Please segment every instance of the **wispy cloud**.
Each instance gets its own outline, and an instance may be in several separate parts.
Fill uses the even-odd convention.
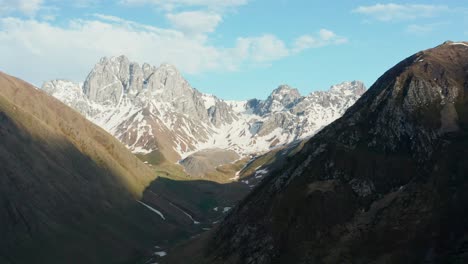
[[[408,26],[406,30],[408,33],[423,34],[429,33],[433,31],[433,29],[434,29],[432,25],[422,25],[412,24]]]
[[[330,45],[337,45],[347,43],[348,39],[344,37],[340,36],[336,34],[332,31],[326,29],[322,29],[315,35],[303,35],[297,38],[294,43],[293,52],[299,52],[306,49],[312,48],[316,48],[325,46]]]
[[[101,0],[76,0],[72,1],[74,7],[83,8],[93,7],[98,5],[103,1]]]
[[[420,18],[424,18],[433,17],[450,10],[447,6],[443,5],[436,5],[414,4],[401,4],[389,3],[387,4],[378,4],[367,6],[360,6],[351,11],[353,12],[361,14],[373,19],[385,22],[398,21],[408,20],[412,20]]]
[[[256,63],[266,63],[280,59],[289,56],[290,52],[285,43],[274,35],[270,34],[267,34],[257,37],[238,38],[236,46],[233,50],[233,59],[247,60],[251,60]]]
[[[0,15],[2,14],[6,14],[14,12],[19,12],[25,15],[30,16],[34,16],[41,8],[43,4],[43,0],[0,0]]]
[[[187,33],[192,34],[209,33],[214,31],[222,19],[221,15],[215,13],[203,11],[185,11],[187,12],[174,13],[170,13],[166,15],[167,19],[169,20],[173,27]]]
[[[128,5],[150,5],[167,10],[171,10],[182,7],[192,7],[212,9],[212,10],[221,9],[232,7],[235,7],[247,4],[248,0],[121,0],[120,3]]]
[[[332,31],[325,29],[320,29],[317,34],[308,34],[297,37],[289,44],[272,34],[267,34],[257,37],[248,37],[238,38],[234,49],[231,49],[231,56],[235,62],[235,60],[246,60],[254,63],[265,64],[302,52],[308,49],[318,48],[331,45],[337,45],[346,43],[348,41],[346,37],[339,36]]]
[[[451,24],[447,22],[437,22],[439,23],[420,24],[411,24],[407,26],[406,31],[408,33],[422,35],[430,33],[438,29],[442,26],[444,25]]]
[[[211,44],[206,37],[187,34],[181,29],[173,28],[160,28],[123,19],[119,17],[100,14],[95,14],[87,19],[81,19],[71,20],[68,25],[59,25],[46,21],[40,21],[35,19],[5,18],[0,18],[0,55],[3,64],[11,67],[17,67],[13,71],[20,72],[32,69],[27,74],[36,85],[48,78],[65,77],[74,80],[82,80],[95,62],[102,56],[112,56],[124,54],[136,61],[147,62],[156,65],[165,62],[172,63],[184,72],[193,74],[210,71],[233,71],[249,65],[262,64],[268,64],[310,48],[315,48],[327,45],[343,43],[345,39],[328,30],[323,30],[306,40],[306,35],[297,38],[289,44],[271,33],[259,36],[239,37],[231,47],[215,46]],[[199,26],[205,30],[214,30],[217,21],[208,21],[206,25]],[[23,66],[23,61],[28,61],[27,70]],[[200,30],[198,27],[191,30]]]
[[[158,12],[162,12],[173,29],[179,30],[184,33],[190,35],[195,35],[200,38],[206,38],[206,34],[213,32],[222,21],[225,14],[228,10],[234,10],[238,7],[247,4],[249,0],[120,0],[120,5],[125,5],[130,7],[135,6],[147,6],[156,8]]]

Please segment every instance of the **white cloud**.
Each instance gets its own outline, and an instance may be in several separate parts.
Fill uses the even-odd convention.
[[[307,49],[316,48],[332,45],[337,45],[347,43],[347,38],[336,35],[334,32],[326,29],[321,29],[315,36],[309,35],[303,35],[295,39],[292,44],[288,46],[285,42],[274,35],[270,34],[266,34],[258,37],[238,38],[236,46],[232,55],[233,58],[250,60],[255,63],[267,63],[278,60],[283,58],[303,51]]]
[[[39,11],[43,3],[43,0],[0,0],[0,14],[4,14],[14,12],[19,12],[24,14],[28,16],[33,16],[35,15],[37,11]]]
[[[406,30],[408,33],[423,34],[428,33],[432,31],[433,31],[433,27],[430,25],[422,25],[412,24],[408,26]]]
[[[196,34],[213,32],[222,19],[220,15],[215,13],[203,11],[189,11],[173,14],[171,13],[166,15],[167,19],[169,20],[173,27],[187,33],[192,34]]]
[[[200,7],[212,9],[222,9],[230,7],[234,7],[243,5],[247,4],[248,0],[121,0],[121,3],[129,5],[151,5],[168,10],[170,10],[181,7]]]
[[[321,29],[316,36],[308,35],[303,35],[297,38],[294,42],[293,51],[298,52],[302,51],[306,49],[315,48],[321,47],[329,45],[336,45],[343,44],[348,42],[347,38],[337,35],[332,31],[325,29]]]
[[[197,39],[186,38],[180,31],[162,29],[145,25],[141,25],[130,21],[124,21],[93,20],[73,20],[67,27],[59,27],[46,22],[40,22],[36,20],[23,20],[15,18],[0,19],[0,45],[1,69],[19,76],[27,76],[27,80],[39,85],[45,80],[55,78],[65,78],[77,81],[84,79],[91,68],[101,57],[125,54],[133,60],[141,62],[147,62],[157,65],[164,62],[173,63],[186,73],[195,73],[208,70],[223,69],[223,61],[221,51]]]
[[[237,44],[235,49],[236,57],[242,59],[249,59],[257,63],[262,63],[269,62],[280,59],[289,55],[291,53],[283,41],[279,39],[275,36],[270,34],[266,34],[260,37],[238,38],[237,40]]]
[[[249,0],[120,0],[120,4],[131,6],[151,6],[163,11],[167,19],[173,28],[190,35],[195,35],[202,39],[206,38],[206,33],[214,32],[216,28],[223,19],[223,15],[229,10],[247,4]]]
[[[441,13],[448,11],[449,9],[447,6],[441,5],[409,4],[400,4],[390,3],[388,4],[377,4],[369,6],[361,6],[353,10],[353,12],[365,15],[377,20],[387,22],[392,21],[413,20],[419,18],[424,18],[433,17]]]
[[[95,63],[103,56],[127,55],[131,60],[158,65],[164,62],[172,63],[183,72],[193,74],[210,71],[229,71],[236,70],[245,66],[260,64],[267,65],[275,61],[308,48],[313,48],[331,44],[337,44],[344,39],[327,30],[320,30],[316,42],[303,44],[298,50],[298,39],[290,45],[273,35],[267,34],[260,36],[238,38],[233,47],[217,47],[209,44],[206,35],[199,34],[203,37],[191,35],[175,29],[165,29],[129,21],[118,17],[96,14],[86,20],[79,19],[70,21],[68,25],[63,26],[55,25],[50,22],[32,19],[8,18],[0,18],[0,45],[1,69],[40,86],[44,81],[56,78],[64,78],[76,81],[82,81]]]
[[[319,32],[319,35],[322,40],[327,41],[332,39],[336,37],[336,34],[333,32],[329,30],[325,29],[321,29]]]
[[[436,30],[440,29],[440,27],[446,25],[451,24],[447,22],[437,22],[439,23],[421,24],[412,24],[407,26],[406,31],[408,33],[422,35],[430,33]]]
[[[73,5],[74,7],[83,8],[92,7],[97,5],[100,4],[101,0],[73,0]]]

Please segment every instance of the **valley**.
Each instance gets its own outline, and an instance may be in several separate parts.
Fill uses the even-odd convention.
[[[3,220],[11,238],[3,247],[8,248],[26,239],[24,247],[45,233],[47,241],[53,241],[48,235],[54,234],[63,237],[94,233],[91,223],[106,223],[101,243],[111,250],[118,247],[105,239],[112,237],[123,242],[131,249],[111,257],[107,251],[83,255],[83,260],[93,263],[126,259],[132,263],[184,263],[188,257],[196,263],[273,263],[326,261],[334,263],[341,259],[366,261],[375,258],[393,262],[408,258],[416,260],[431,246],[436,253],[431,257],[437,261],[448,258],[458,261],[465,258],[463,246],[465,242],[464,226],[466,198],[463,194],[466,179],[463,159],[452,159],[453,152],[463,156],[464,136],[464,87],[466,83],[466,44],[447,42],[439,46],[410,56],[388,71],[365,93],[360,82],[349,82],[331,87],[329,91],[302,96],[290,87],[280,86],[265,100],[254,99],[243,102],[224,101],[215,97],[202,94],[190,86],[173,67],[163,64],[162,69],[147,66],[159,79],[143,78],[137,87],[138,75],[130,74],[135,80],[108,83],[104,76],[126,80],[125,69],[138,69],[137,64],[126,63],[125,57],[103,58],[82,86],[63,81],[46,82],[41,90],[6,75],[2,79],[2,134],[11,137],[23,136],[7,142],[21,142],[44,154],[37,154],[49,164],[62,164],[66,176],[71,172],[74,178],[56,178],[59,185],[44,193],[44,183],[39,181],[28,188],[7,177],[21,195],[10,194],[4,197],[8,217]],[[90,197],[64,195],[55,208],[40,202],[36,208],[53,210],[43,216],[56,227],[34,222],[39,211],[19,206],[27,188],[40,189],[36,201],[46,201],[48,192],[57,192],[58,197],[70,192],[79,194],[88,189]],[[63,203],[77,203],[81,205],[70,211],[71,215],[85,211],[100,211],[97,215],[81,215],[78,222],[70,221],[66,213],[55,215],[54,210],[66,208]],[[35,255],[53,262],[63,259],[68,254],[63,249],[64,255]],[[11,145],[3,144],[3,160],[15,156]],[[2,259],[21,259],[16,251],[2,251]],[[4,163],[3,169],[14,175],[11,164],[23,164],[25,160],[15,158],[13,163]],[[90,178],[90,170],[104,170],[102,178]],[[37,104],[27,105],[23,99],[33,93]],[[54,243],[38,246],[36,252],[59,246]],[[79,246],[95,236],[87,235],[80,240],[74,239]],[[430,237],[420,230],[434,230],[435,226],[441,228]],[[73,164],[89,164],[84,174]],[[41,167],[36,161],[30,172],[41,173]],[[76,112],[47,95],[44,91],[74,108]],[[72,162],[50,153],[65,153]],[[389,250],[395,238],[402,243]],[[48,102],[43,111],[41,99]],[[214,104],[206,105],[209,96]],[[122,166],[119,170],[107,164]],[[104,201],[99,205],[88,201]],[[131,162],[113,161],[122,158]],[[16,218],[24,224],[18,227]],[[92,86],[94,81],[103,87]],[[147,83],[158,83],[148,88]],[[124,71],[124,77],[115,75]],[[158,89],[171,91],[162,93]]]
[[[327,91],[318,91],[302,97],[297,90],[285,85],[274,90],[266,100],[226,101],[211,95],[203,94],[190,86],[173,66],[165,64],[157,68],[144,63],[141,67],[136,63],[130,62],[125,56],[100,59],[83,84],[59,80],[45,82],[41,89],[73,108],[92,122],[111,133],[149,167],[157,177],[145,190],[140,205],[151,211],[167,225],[165,232],[172,235],[171,239],[157,239],[153,242],[161,249],[168,250],[176,244],[214,228],[232,208],[260,183],[264,176],[285,164],[289,158],[303,146],[304,141],[330,122],[341,116],[347,108],[354,103],[365,90],[364,84],[356,81],[343,83],[333,86]]]
[[[0,132],[4,140],[1,145],[2,193],[2,207],[7,213],[2,215],[2,233],[6,239],[2,241],[1,262],[38,260],[50,263],[61,263],[79,248],[87,253],[73,258],[78,262],[96,263],[109,262],[145,262],[157,252],[161,254],[181,242],[214,228],[233,207],[259,183],[263,171],[272,170],[274,161],[285,158],[294,148],[281,148],[256,157],[250,156],[217,167],[202,177],[188,175],[182,166],[168,161],[156,152],[134,155],[109,134],[91,123],[74,111],[35,87],[3,73],[0,80],[2,95],[0,103],[2,119]],[[30,254],[21,255],[27,247]],[[121,253],[114,254],[115,249]]]
[[[456,1],[408,3],[341,2],[317,1],[277,2],[242,0],[140,0],[102,1],[0,0],[0,209],[0,264],[46,263],[95,264],[307,264],[468,263],[468,41],[446,41],[467,35],[466,5]]]

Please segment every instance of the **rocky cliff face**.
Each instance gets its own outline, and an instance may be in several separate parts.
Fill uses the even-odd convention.
[[[196,263],[454,263],[468,262],[468,194],[467,160],[468,140],[468,42],[447,42],[438,47],[420,52],[404,60],[388,71],[338,120],[325,128],[307,142],[302,150],[281,168],[268,174],[261,184],[235,208],[208,240],[204,248],[191,253],[199,257]],[[171,263],[177,263],[177,258],[168,257]]]
[[[263,115],[268,114],[272,112],[277,112],[293,107],[295,104],[301,97],[298,90],[290,87],[286,85],[281,85],[271,93],[265,101],[261,101],[255,109],[255,113],[262,116]]]
[[[42,89],[79,111],[92,121],[109,131],[134,152],[147,153],[158,150],[170,161],[175,161],[201,149],[220,148],[233,150],[242,155],[265,151],[273,147],[312,135],[324,126],[342,115],[346,109],[356,101],[366,89],[361,82],[348,82],[332,87],[329,91],[317,92],[302,97],[297,90],[285,85],[279,87],[265,100],[251,100],[246,102],[221,100],[215,96],[200,93],[189,84],[172,65],[163,65],[156,67],[145,64],[141,65],[129,61],[125,56],[120,57],[104,58],[96,65],[82,85],[59,80],[44,83]]]

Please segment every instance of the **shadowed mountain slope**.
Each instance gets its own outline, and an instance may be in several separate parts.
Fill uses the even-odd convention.
[[[113,137],[81,116],[73,110],[45,93],[22,81],[0,72],[0,263],[120,263],[136,259],[146,254],[145,250],[151,247],[160,221],[147,209],[135,201],[141,197],[143,191],[155,177],[153,172]]]
[[[466,263],[468,259],[468,50],[468,42],[447,42],[438,47],[420,52],[404,60],[385,73],[342,117],[325,128],[315,136],[280,170],[271,174],[239,204],[211,235],[202,239],[204,246],[196,245],[197,241],[173,251],[166,259],[167,263],[180,263],[181,256],[191,255],[195,263],[430,263]]]

